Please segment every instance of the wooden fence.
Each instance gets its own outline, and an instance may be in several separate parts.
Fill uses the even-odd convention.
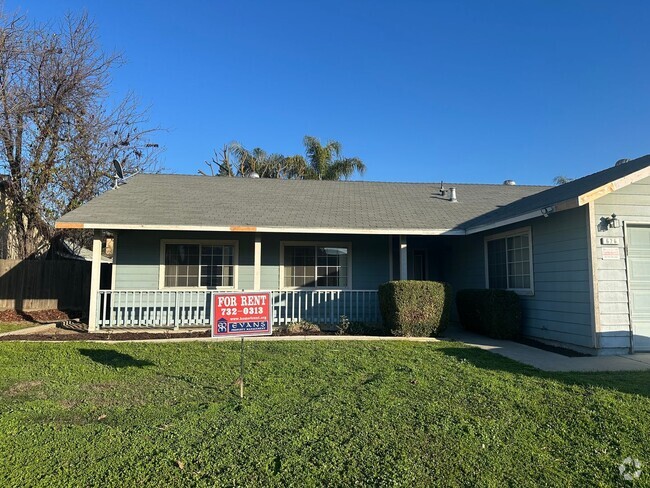
[[[13,260],[5,259],[0,261],[0,310],[11,309],[29,311],[53,309],[87,311],[89,300],[91,262],[86,261],[64,260]],[[110,283],[110,266],[102,265],[102,281]]]

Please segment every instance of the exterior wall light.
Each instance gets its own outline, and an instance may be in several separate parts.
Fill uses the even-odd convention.
[[[619,228],[621,224],[620,225],[620,221],[617,217],[616,214],[612,213],[611,217],[605,217],[603,218],[607,225],[607,228]]]
[[[550,216],[548,215],[554,211],[554,207],[550,206],[552,207],[547,207],[540,209],[541,215],[546,218],[546,217]]]

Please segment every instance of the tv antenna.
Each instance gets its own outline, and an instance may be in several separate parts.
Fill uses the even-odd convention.
[[[122,165],[117,159],[113,159],[113,163],[115,171],[114,178],[114,189],[117,189],[121,184],[125,184],[126,180],[138,173],[139,171],[125,177]]]

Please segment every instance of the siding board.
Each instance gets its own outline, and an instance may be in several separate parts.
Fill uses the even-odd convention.
[[[456,275],[451,281],[456,290],[466,288],[485,288],[484,238],[488,236],[527,226],[531,226],[534,276],[534,296],[521,296],[524,315],[524,334],[537,339],[560,342],[571,345],[594,348],[589,278],[590,274],[588,251],[589,242],[587,233],[585,208],[578,208],[551,215],[547,218],[539,217],[526,222],[462,238],[454,245],[451,262]]]
[[[612,352],[620,352],[621,348],[629,348],[630,343],[629,332],[630,325],[629,302],[627,283],[627,270],[625,256],[625,238],[622,226],[616,229],[605,228],[602,224],[602,219],[611,216],[614,212],[621,222],[646,223],[650,225],[650,177],[595,200],[595,221],[591,224],[597,227],[597,258],[595,265],[599,280],[599,298],[601,310],[601,328],[599,335],[601,347],[606,354],[608,349]],[[603,260],[602,255],[603,249],[607,247],[618,247],[621,258],[617,260]],[[619,243],[614,246],[602,244],[602,237],[618,238]]]
[[[237,289],[252,290],[254,281],[254,235],[250,233],[208,233],[190,232],[122,231],[120,234],[119,253],[116,257],[115,289],[159,289],[160,243],[161,239],[216,240],[235,240],[239,242],[238,278]],[[350,242],[352,259],[352,289],[375,289],[389,278],[388,261],[385,236],[368,236],[322,235],[315,239],[313,235],[279,234],[262,234],[262,264],[260,285],[262,289],[275,289],[282,288],[279,280],[280,241],[305,241]]]

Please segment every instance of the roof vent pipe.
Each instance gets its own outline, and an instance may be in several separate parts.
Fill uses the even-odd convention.
[[[449,187],[449,193],[450,195],[449,200],[452,202],[457,202],[456,188],[455,187],[451,187],[450,189]]]

